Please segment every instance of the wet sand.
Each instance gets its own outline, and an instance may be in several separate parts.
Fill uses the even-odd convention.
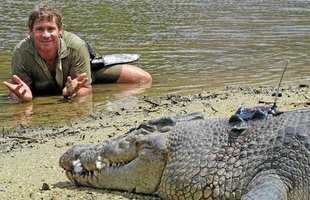
[[[267,106],[273,104],[275,88],[271,87],[262,87],[248,88],[237,87],[233,88],[226,88],[221,91],[204,92],[199,94],[187,96],[178,96],[170,95],[159,97],[146,97],[140,98],[136,105],[128,109],[124,107],[119,107],[112,111],[103,111],[98,114],[92,115],[78,122],[51,127],[24,127],[17,131],[11,132],[3,132],[0,141],[0,199],[7,199],[117,199],[157,199],[152,196],[134,194],[127,192],[81,187],[76,186],[68,181],[63,170],[58,165],[58,160],[61,155],[74,144],[96,144],[100,141],[116,137],[125,133],[132,127],[136,127],[145,120],[167,116],[172,116],[185,114],[193,112],[200,112],[207,118],[229,118],[241,106],[252,106],[263,105]],[[309,109],[310,105],[310,90],[308,85],[301,85],[299,86],[285,87],[281,89],[277,104],[280,111],[287,111],[297,109]]]

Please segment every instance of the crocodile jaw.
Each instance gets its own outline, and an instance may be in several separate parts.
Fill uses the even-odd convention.
[[[66,170],[66,175],[70,181],[78,185],[93,186],[93,187],[128,191],[149,194],[155,193],[160,181],[166,164],[167,150],[165,144],[165,137],[159,134],[152,133],[145,135],[145,133],[141,134],[137,131],[134,132],[97,146],[81,145],[74,146],[63,155],[61,157],[59,161],[59,165]]]

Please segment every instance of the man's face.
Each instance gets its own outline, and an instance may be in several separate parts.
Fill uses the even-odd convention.
[[[30,30],[30,34],[34,39],[37,50],[40,55],[44,57],[44,55],[53,53],[57,53],[57,52],[59,45],[59,37],[62,31],[62,26],[60,29],[57,25],[54,17],[52,21],[45,19],[39,20],[38,18],[34,24],[34,25],[32,30]]]

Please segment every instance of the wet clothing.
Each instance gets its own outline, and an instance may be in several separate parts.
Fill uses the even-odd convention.
[[[87,46],[85,42],[77,36],[64,30],[60,39],[60,46],[56,62],[56,74],[54,78],[46,66],[44,59],[41,58],[36,50],[34,39],[29,37],[21,41],[14,49],[12,59],[12,75],[16,75],[22,79],[30,88],[33,94],[61,94],[64,87],[67,81],[67,77],[69,76],[73,79],[83,73],[88,73],[88,82],[84,85],[88,85],[92,82],[90,70],[89,54]]]
[[[18,43],[13,52],[12,61],[12,75],[16,75],[28,85],[34,95],[38,94],[42,95],[47,94],[62,94],[62,90],[65,86],[68,76],[71,76],[72,80],[82,73],[88,74],[88,80],[86,86],[92,83],[92,78],[94,83],[102,83],[107,82],[112,83],[117,81],[120,75],[121,70],[121,66],[114,66],[110,68],[105,68],[91,73],[90,62],[90,54],[86,42],[74,34],[64,31],[63,32],[60,39],[60,47],[58,52],[58,56],[56,60],[56,72],[55,77],[51,74],[43,59],[41,58],[36,50],[34,39],[30,37],[27,38]]]
[[[92,72],[92,79],[94,84],[99,83],[116,83],[120,76],[122,68],[122,65],[112,65],[114,66],[105,67],[99,70],[93,71]]]
[[[99,70],[93,66],[91,66],[92,76],[93,83],[116,83],[120,76],[122,68],[122,65],[117,65],[106,67],[105,68],[103,64],[102,66],[99,66],[103,68],[100,69],[100,67]],[[102,55],[98,55],[91,47],[87,42],[87,44],[91,60],[96,58],[100,58],[101,56]]]

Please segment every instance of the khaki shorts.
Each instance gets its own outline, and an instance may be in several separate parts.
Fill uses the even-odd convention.
[[[92,82],[93,84],[106,83],[116,83],[118,80],[120,76],[122,69],[122,65],[112,65],[114,66],[105,67],[99,70],[95,71],[91,71],[92,78]]]

